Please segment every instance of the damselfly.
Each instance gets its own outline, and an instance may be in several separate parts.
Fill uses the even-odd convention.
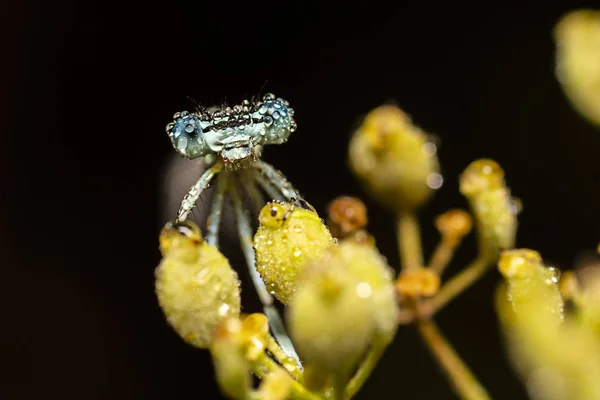
[[[267,289],[256,269],[251,222],[241,202],[245,192],[259,210],[266,202],[261,192],[265,192],[271,199],[290,202],[303,208],[313,209],[287,180],[282,173],[260,158],[264,145],[285,143],[292,132],[296,130],[294,111],[287,101],[267,93],[260,101],[245,101],[233,107],[225,106],[210,110],[201,108],[192,112],[184,111],[175,113],[172,122],[167,125],[166,130],[174,148],[182,156],[189,159],[204,158],[207,168],[191,187],[181,203],[176,221],[181,222],[186,220],[204,191],[212,184],[217,184],[210,208],[205,237],[208,244],[217,247],[224,201],[227,196],[232,201],[240,241],[253,283],[269,320],[273,334],[287,355],[299,361],[291,341],[287,335],[283,322],[274,304],[274,299]]]

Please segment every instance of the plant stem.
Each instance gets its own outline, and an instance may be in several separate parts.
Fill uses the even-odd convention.
[[[423,259],[419,223],[414,211],[402,211],[398,213],[397,220],[397,236],[400,253],[401,265],[402,270],[413,270],[423,266]]]
[[[357,393],[364,384],[374,369],[384,352],[386,345],[381,341],[375,341],[353,377],[346,386],[344,393],[344,399],[349,400]]]
[[[443,307],[479,279],[489,268],[492,263],[488,257],[478,257],[462,271],[445,283],[434,297],[424,303],[431,315]]]
[[[440,276],[444,273],[443,272],[450,262],[454,254],[455,246],[451,246],[448,241],[442,239],[437,245],[429,262],[428,268],[432,271],[436,273]]]
[[[491,398],[483,387],[440,332],[435,322],[429,320],[418,323],[419,331],[423,339],[438,362],[443,371],[447,376],[456,393],[464,400],[490,400]]]

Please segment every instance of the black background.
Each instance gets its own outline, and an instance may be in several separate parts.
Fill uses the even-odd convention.
[[[446,184],[421,214],[425,249],[430,252],[438,239],[431,218],[451,207],[467,205],[457,191],[457,175],[474,158],[491,157],[502,164],[513,193],[524,201],[517,246],[539,249],[549,263],[568,269],[581,251],[595,248],[599,238],[600,192],[599,164],[600,130],[587,123],[569,106],[554,76],[553,25],[565,11],[587,5],[569,1],[536,8],[493,5],[460,7],[432,2],[361,2],[355,5],[318,2],[183,2],[85,2],[16,3],[6,12],[4,66],[8,92],[8,122],[2,129],[1,253],[0,396],[4,399],[63,398],[110,399],[218,398],[209,353],[186,346],[165,323],[153,292],[153,268],[158,264],[157,233],[165,220],[159,207],[166,194],[161,188],[161,173],[173,151],[163,129],[175,111],[194,107],[186,95],[206,105],[240,99],[268,91],[288,99],[295,110],[299,128],[285,145],[267,148],[264,158],[282,170],[321,213],[330,199],[341,194],[362,195],[370,209],[370,229],[393,266],[398,259],[391,216],[365,197],[346,166],[348,134],[368,109],[393,99],[423,128],[441,138],[439,153]],[[526,393],[505,359],[491,298],[499,276],[494,270],[439,315],[439,324],[494,398],[524,399]],[[412,328],[404,327],[358,398],[453,398],[450,388]],[[471,258],[474,250],[472,235],[458,254],[449,272],[455,272]],[[246,310],[257,311],[251,298]]]

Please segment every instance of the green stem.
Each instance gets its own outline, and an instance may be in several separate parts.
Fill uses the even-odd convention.
[[[462,400],[491,400],[490,396],[477,379],[440,332],[435,322],[429,320],[420,322],[418,326],[420,334],[449,380],[453,388]]]
[[[454,254],[456,246],[451,246],[449,242],[443,239],[442,239],[436,247],[431,258],[429,262],[428,268],[432,271],[436,273],[440,276],[442,275],[445,269],[449,264]]]
[[[397,220],[397,236],[400,253],[401,265],[402,270],[413,270],[423,266],[423,258],[421,242],[419,222],[414,212],[410,211],[402,211],[398,213]]]
[[[435,296],[429,300],[424,302],[423,304],[427,309],[427,314],[432,315],[460,294],[480,278],[486,272],[487,272],[492,263],[489,258],[480,256],[459,273],[452,278],[443,285]]]
[[[364,384],[374,369],[384,352],[386,345],[381,341],[375,341],[355,374],[346,386],[344,393],[344,399],[348,400],[354,397],[356,394]]]

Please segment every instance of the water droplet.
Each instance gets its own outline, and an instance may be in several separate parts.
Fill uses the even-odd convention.
[[[229,311],[230,307],[228,304],[224,303],[219,307],[219,308],[218,312],[220,316],[225,316],[228,311]]]
[[[301,227],[297,226],[294,228],[294,232],[296,233],[300,233],[302,231]]]
[[[199,285],[203,285],[209,281],[209,272],[210,272],[208,268],[204,268],[199,272],[197,273],[196,277],[196,281]]]
[[[300,257],[302,254],[302,250],[298,249],[296,249],[293,254],[294,257]]]
[[[435,143],[431,142],[427,142],[422,146],[421,150],[424,155],[428,157],[434,156],[436,154],[437,150]]]

